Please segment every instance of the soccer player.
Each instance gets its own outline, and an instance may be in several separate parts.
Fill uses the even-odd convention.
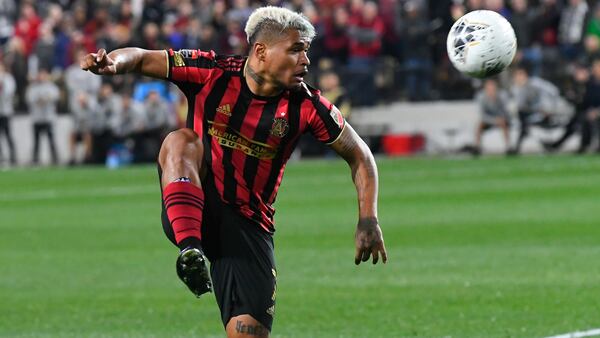
[[[189,107],[186,128],[172,132],[164,140],[158,158],[163,201],[163,226],[168,238],[181,249],[176,265],[179,276],[197,297],[213,288],[228,337],[269,337],[275,306],[276,272],[273,253],[274,213],[273,206],[286,163],[302,133],[309,132],[323,142],[328,144],[349,163],[358,195],[359,217],[355,235],[355,264],[373,259],[375,265],[380,257],[386,263],[387,255],[377,217],[377,200],[378,178],[376,165],[369,149],[345,120],[338,109],[303,81],[310,63],[306,53],[315,34],[313,26],[303,16],[283,8],[264,7],[255,10],[248,20],[245,29],[250,48],[248,57],[222,56],[202,50],[154,51],[131,48],[118,49],[107,54],[104,49],[87,55],[81,61],[81,68],[104,76],[134,72],[157,78],[166,79],[178,85],[188,98]],[[211,286],[204,254],[210,262]]]
[[[507,93],[499,88],[498,82],[494,79],[485,79],[483,89],[477,94],[475,99],[479,106],[481,119],[476,131],[475,138],[475,156],[481,153],[482,134],[491,128],[497,127],[502,129],[505,146],[505,151],[507,154],[510,148],[509,127],[509,113],[508,109],[509,101],[509,97]]]

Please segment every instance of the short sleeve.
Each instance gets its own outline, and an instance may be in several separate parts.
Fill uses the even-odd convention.
[[[309,125],[311,133],[321,142],[328,144],[335,142],[345,127],[346,122],[342,114],[337,107],[330,102],[324,97],[320,95],[316,95],[313,100],[315,109],[310,113],[309,120]]]
[[[176,51],[171,49],[167,50],[168,66],[168,70],[167,79],[176,84],[182,84],[186,83],[201,84],[208,82],[215,66],[215,53],[212,51],[207,52],[199,50],[184,49]]]

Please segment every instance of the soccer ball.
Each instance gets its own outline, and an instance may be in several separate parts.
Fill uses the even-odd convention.
[[[517,44],[514,30],[508,21],[498,13],[487,10],[478,10],[467,13],[456,21],[450,29],[447,39],[447,53],[453,65],[460,71],[472,77],[483,78],[497,74],[504,70],[512,61],[516,52]]]

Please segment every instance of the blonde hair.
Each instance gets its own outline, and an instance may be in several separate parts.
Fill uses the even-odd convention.
[[[248,43],[252,45],[260,34],[264,34],[271,35],[275,34],[279,35],[283,34],[286,30],[291,29],[297,30],[303,38],[307,38],[310,42],[316,34],[313,26],[303,14],[297,13],[282,7],[267,6],[256,9],[250,16],[246,24],[245,29]]]

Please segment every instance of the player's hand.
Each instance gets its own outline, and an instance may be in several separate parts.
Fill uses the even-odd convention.
[[[80,60],[80,66],[82,70],[88,70],[95,74],[102,75],[113,75],[117,74],[115,62],[108,55],[105,49],[99,49],[97,53],[90,53],[84,56],[82,60]]]
[[[373,217],[369,217],[365,218],[361,218],[360,217],[355,236],[355,243],[356,247],[355,262],[357,266],[361,261],[364,262],[368,261],[371,255],[373,258],[373,264],[377,263],[379,259],[379,255],[381,255],[383,263],[387,263],[387,254],[384,243],[382,232],[379,226],[377,218]]]

